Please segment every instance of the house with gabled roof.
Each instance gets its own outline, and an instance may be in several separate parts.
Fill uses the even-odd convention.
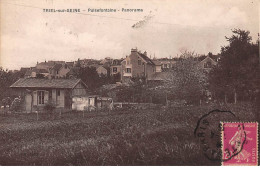
[[[199,69],[203,69],[204,71],[209,72],[213,67],[217,65],[217,60],[218,62],[219,56],[217,55],[212,55],[212,53],[209,53],[209,54],[205,56],[205,55],[198,58],[198,65],[197,65]]]
[[[30,112],[43,109],[46,104],[52,103],[56,108],[65,109],[72,109],[72,97],[85,96],[87,95],[87,86],[84,82],[79,79],[47,79],[27,78],[21,78],[9,87],[15,91],[16,95],[21,97],[23,101],[22,104],[22,111]]]
[[[70,66],[69,66],[66,64],[56,64],[51,68],[50,69],[50,74],[52,78],[62,78],[66,77],[68,72],[70,72]]]
[[[97,72],[100,77],[103,76],[107,76],[109,73],[108,68],[103,65],[91,65],[88,67],[94,67],[95,68]]]
[[[143,77],[148,78],[153,74],[155,73],[155,65],[153,61],[147,56],[147,52],[142,53],[136,49],[131,49],[131,54],[124,59],[121,63],[122,67],[122,73],[121,78],[123,82],[128,80],[134,77]]]

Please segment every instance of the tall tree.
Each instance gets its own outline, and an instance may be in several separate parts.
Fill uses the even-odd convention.
[[[258,56],[259,52],[259,45],[257,44],[251,43],[252,38],[249,36],[250,32],[238,29],[234,29],[232,37],[225,37],[230,44],[221,48],[221,56],[218,63],[218,66],[213,69],[210,73],[209,80],[211,89],[216,93],[216,97],[226,100],[227,96],[232,95],[234,103],[236,103],[238,99],[243,100],[248,100],[253,99],[255,91],[258,89],[259,91],[259,60]]]

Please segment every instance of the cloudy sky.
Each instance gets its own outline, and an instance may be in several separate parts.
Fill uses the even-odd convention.
[[[149,56],[160,58],[161,57],[175,57],[185,50],[194,51],[199,54],[207,54],[209,51],[215,54],[219,53],[221,47],[227,44],[225,36],[231,36],[231,29],[236,28],[244,29],[250,31],[254,41],[256,41],[259,30],[259,18],[258,13],[259,7],[258,0],[173,0],[169,1],[165,0],[141,0],[137,1],[129,0],[84,1],[62,0],[0,0],[1,22],[1,38],[0,65],[5,68],[14,69],[20,69],[20,67],[34,66],[38,60],[40,62],[47,60],[58,60],[73,61],[78,59],[89,58],[101,59],[106,57],[121,58],[129,55],[131,49],[136,47],[142,51],[147,51]],[[80,9],[81,13],[63,13],[43,12],[43,9],[69,9]],[[88,8],[112,8],[120,11],[115,12],[88,12]],[[143,9],[143,12],[121,12],[121,8],[132,9]],[[147,21],[134,29],[132,26],[142,20]]]

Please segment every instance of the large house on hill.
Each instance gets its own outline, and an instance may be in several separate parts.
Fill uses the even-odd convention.
[[[124,59],[121,63],[122,67],[122,71],[121,78],[124,83],[134,77],[143,77],[148,78],[154,74],[155,72],[155,65],[153,61],[148,57],[147,56],[147,52],[142,53],[140,52],[136,49],[131,49],[131,54]]]
[[[22,99],[23,103],[22,104],[22,111],[30,112],[43,109],[47,103],[53,103],[56,108],[67,109],[72,109],[72,98],[78,96],[86,96],[87,92],[87,88],[86,84],[79,79],[47,79],[25,78],[21,78],[10,86]]]

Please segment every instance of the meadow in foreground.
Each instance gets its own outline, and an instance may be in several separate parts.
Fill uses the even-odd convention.
[[[72,112],[61,115],[55,114],[49,117],[47,114],[40,114],[38,122],[36,120],[36,114],[14,114],[0,115],[0,165],[219,165],[220,162],[209,161],[202,153],[200,144],[193,133],[198,120],[201,116],[211,110],[220,107],[212,106],[191,106],[187,107],[178,107],[167,109],[163,109],[131,110],[93,113],[85,114],[83,117],[81,112]],[[243,120],[255,120],[250,105],[230,106],[222,107],[222,109],[231,110]]]

